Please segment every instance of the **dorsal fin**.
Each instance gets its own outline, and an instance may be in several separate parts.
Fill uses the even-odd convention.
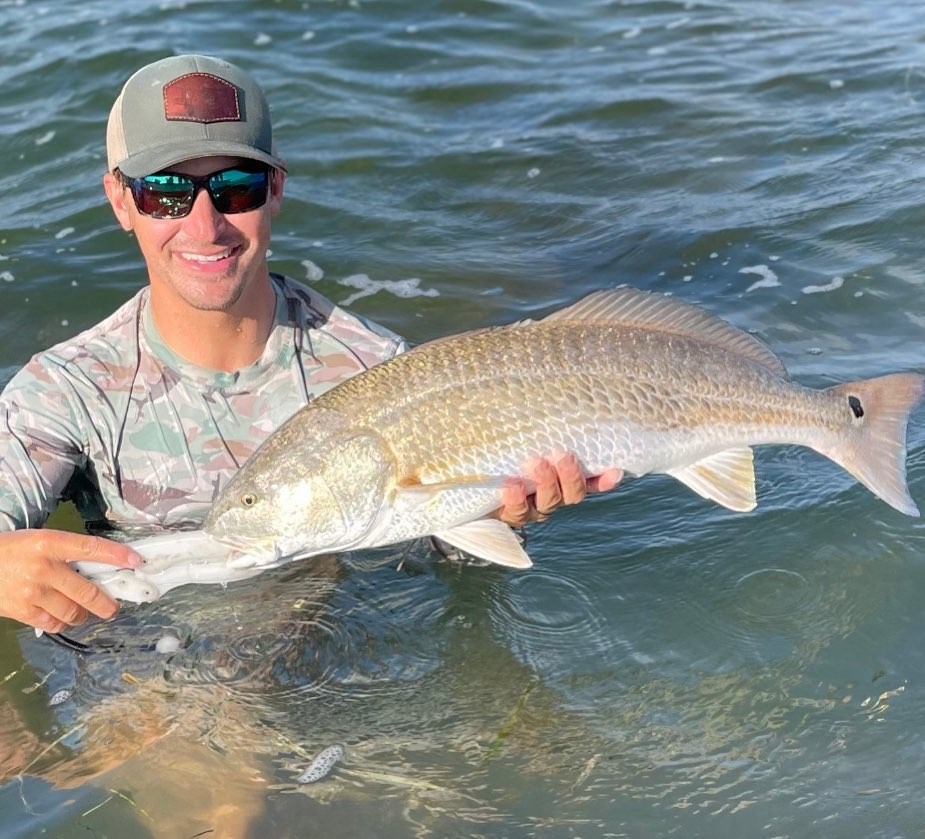
[[[785,379],[789,377],[781,360],[754,337],[706,310],[673,297],[628,287],[595,291],[571,306],[549,314],[544,320],[601,321],[657,330],[688,337],[746,357]]]

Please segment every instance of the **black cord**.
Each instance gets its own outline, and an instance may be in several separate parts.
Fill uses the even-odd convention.
[[[46,637],[59,646],[80,654],[86,654],[91,652],[91,648],[87,645],[72,639],[60,633],[44,633],[44,637]]]
[[[87,655],[99,653],[113,653],[121,651],[124,647],[124,642],[118,641],[96,640],[90,645],[72,639],[60,633],[44,633],[44,637],[46,637],[56,644],[80,655]],[[154,649],[153,645],[149,649]]]

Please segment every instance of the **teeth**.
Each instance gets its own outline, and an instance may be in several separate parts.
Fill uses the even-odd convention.
[[[208,255],[189,253],[183,253],[182,255],[186,260],[201,262],[205,263],[214,262],[227,258],[232,251],[228,250],[220,254]]]

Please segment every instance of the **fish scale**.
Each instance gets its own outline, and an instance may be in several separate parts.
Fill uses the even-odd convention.
[[[271,435],[231,481],[211,509],[203,528],[213,537],[242,551],[289,557],[383,545],[433,534],[461,549],[501,564],[525,568],[531,562],[507,527],[487,516],[498,507],[505,481],[521,475],[530,459],[574,452],[589,477],[615,467],[639,476],[654,472],[669,474],[700,494],[737,512],[756,506],[752,445],[791,444],[812,447],[841,465],[878,496],[904,513],[919,515],[905,481],[905,424],[924,391],[922,375],[904,372],[815,391],[790,381],[782,362],[752,336],[697,307],[663,295],[623,288],[601,291],[538,322],[527,321],[436,340],[353,377],[319,397]]]
[[[526,353],[523,338],[514,331],[481,333],[461,342],[444,341],[429,354],[435,368],[412,363],[411,355],[395,360],[383,377],[368,376],[345,385],[324,405],[349,413],[355,423],[389,431],[389,439],[401,471],[414,472],[429,463],[428,479],[475,474],[487,464],[518,469],[526,457],[573,450],[584,461],[591,475],[617,465],[636,475],[671,465],[671,439],[657,448],[638,443],[637,427],[649,434],[689,431],[683,445],[689,445],[700,428],[703,445],[736,433],[735,442],[782,442],[779,427],[798,428],[800,416],[824,417],[830,427],[837,422],[832,399],[783,381],[757,365],[740,362],[735,369],[720,352],[677,339],[660,343],[638,329],[604,325],[572,326],[563,322],[532,328]],[[484,348],[513,358],[502,377],[486,369]]]

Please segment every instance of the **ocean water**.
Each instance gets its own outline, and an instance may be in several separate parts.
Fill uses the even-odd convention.
[[[535,568],[525,573],[453,564],[417,545],[311,560],[226,588],[180,588],[155,605],[126,608],[112,624],[87,626],[78,636],[107,643],[106,651],[81,659],[0,621],[0,837],[170,836],[593,837],[913,837],[925,823],[924,530],[870,495],[829,461],[804,450],[772,448],[757,453],[759,509],[747,515],[719,509],[668,478],[644,478],[566,510],[528,532]],[[918,5],[820,0],[573,0],[326,0],[142,2],[0,0],[0,384],[36,351],[96,323],[146,282],[138,250],[112,219],[101,189],[106,114],[123,80],[143,63],[175,52],[217,53],[251,69],[268,92],[291,177],[274,236],[272,265],[414,340],[545,313],[596,288],[628,283],[700,303],[768,343],[800,383],[818,386],[925,365],[922,252],[925,223],[925,20]],[[912,496],[925,504],[925,428],[920,410],[908,433]],[[342,744],[345,758],[317,785],[295,785],[315,754]],[[165,633],[180,639],[180,650],[165,656],[153,648]]]

